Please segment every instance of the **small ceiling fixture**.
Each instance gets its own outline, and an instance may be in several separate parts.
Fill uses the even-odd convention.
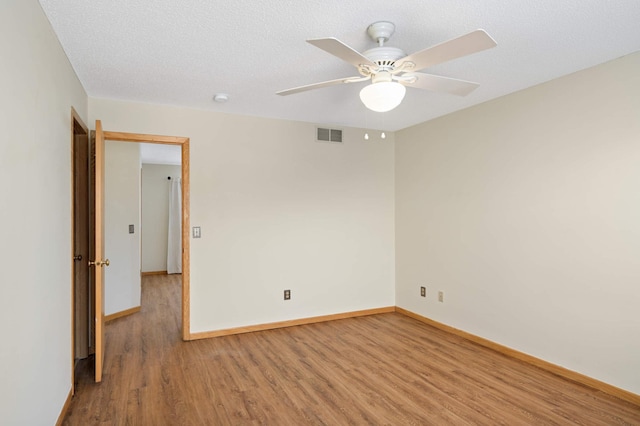
[[[307,40],[311,44],[353,65],[358,71],[360,75],[321,82],[293,88],[277,92],[278,95],[289,95],[309,90],[347,83],[354,83],[368,81],[372,83],[360,90],[360,99],[368,109],[378,112],[387,112],[398,106],[403,100],[407,87],[444,92],[462,96],[467,95],[478,87],[478,83],[418,72],[416,72],[429,67],[494,47],[497,43],[483,30],[479,29],[470,33],[408,55],[403,50],[385,45],[395,30],[395,24],[385,21],[372,23],[367,29],[367,33],[378,46],[361,53],[333,37]]]
[[[228,101],[229,99],[229,95],[224,93],[217,93],[219,94],[215,94],[213,98],[214,101],[220,103],[224,103]]]
[[[381,140],[382,139],[386,139],[386,134],[383,130],[380,135]],[[365,140],[369,140],[369,135],[368,130],[366,133],[365,131],[364,138]]]

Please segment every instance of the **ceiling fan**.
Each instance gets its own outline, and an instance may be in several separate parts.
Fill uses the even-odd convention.
[[[384,45],[395,31],[395,24],[381,20],[370,25],[367,30],[369,36],[378,46],[361,53],[333,37],[306,40],[311,44],[355,66],[360,75],[321,82],[297,87],[277,92],[278,95],[289,95],[305,91],[346,83],[354,83],[370,80],[371,84],[364,87],[360,93],[360,98],[367,108],[379,112],[390,111],[401,103],[407,87],[443,92],[464,96],[476,89],[480,85],[473,82],[418,72],[425,68],[494,47],[497,43],[483,30],[479,29],[467,34],[408,55],[401,49]]]

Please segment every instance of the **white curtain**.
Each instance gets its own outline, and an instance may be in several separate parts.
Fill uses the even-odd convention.
[[[172,178],[171,183],[169,202],[168,240],[167,261],[167,273],[172,274],[182,273],[182,197],[181,178]]]

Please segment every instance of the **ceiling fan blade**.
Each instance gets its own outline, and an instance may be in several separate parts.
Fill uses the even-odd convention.
[[[335,38],[331,37],[332,38],[309,39],[307,42],[341,59],[357,67],[363,64],[374,66],[376,65],[370,60],[357,51]]]
[[[405,73],[402,77],[416,77],[416,81],[412,83],[405,83],[400,81],[404,86],[440,92],[444,92],[461,96],[466,96],[478,87],[480,87],[478,83],[435,75],[422,73],[415,73]]]
[[[363,81],[362,76],[352,76],[354,77],[349,77],[326,81],[307,85],[297,87],[276,92],[276,94],[283,96],[289,95],[310,90],[337,85],[344,83],[350,83],[354,82]]]
[[[411,69],[417,71],[428,67],[491,48],[498,44],[483,30],[479,29],[470,33],[425,49],[409,55],[395,62],[400,63],[409,61],[416,65]]]

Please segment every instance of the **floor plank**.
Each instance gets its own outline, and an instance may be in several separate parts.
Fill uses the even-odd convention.
[[[65,425],[232,425],[274,424],[278,425],[451,424],[506,424],[640,425],[640,407],[567,380],[399,314],[384,314],[183,343],[180,338],[180,275],[143,277],[142,312],[110,322],[106,328],[106,349],[103,383],[93,384],[91,361],[81,362],[77,377],[77,391],[64,421]]]

